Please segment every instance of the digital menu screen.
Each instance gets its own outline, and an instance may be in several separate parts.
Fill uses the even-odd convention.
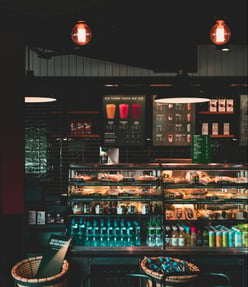
[[[121,95],[107,95],[103,97],[103,139],[103,144],[106,146],[132,146],[145,145],[145,95],[133,95],[129,96]]]
[[[195,104],[183,104],[179,103],[173,104],[166,104],[156,103],[154,100],[153,105],[153,146],[190,146],[191,144],[192,135],[195,133]]]

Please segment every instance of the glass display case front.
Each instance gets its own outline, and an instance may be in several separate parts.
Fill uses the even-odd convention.
[[[166,234],[166,243],[167,249],[171,247],[213,247],[218,248],[235,247],[248,247],[248,226],[247,222],[248,214],[248,188],[248,174],[247,167],[242,165],[222,164],[207,164],[205,165],[193,164],[182,165],[162,164],[161,178],[164,189],[164,193]]]
[[[69,217],[69,232],[73,239],[74,245],[84,246],[117,247],[138,247],[143,246],[148,247],[159,248],[163,248],[163,213],[162,194],[159,165],[124,165],[100,164],[102,165],[84,166],[71,166],[69,173],[69,184],[68,188],[69,202],[71,213]]]
[[[111,248],[128,250],[127,246],[133,250],[168,251],[180,248],[185,251],[190,250],[204,251],[210,248],[244,248],[248,247],[247,201],[248,197],[248,174],[247,167],[242,165],[222,164],[177,164],[156,163],[147,165],[131,164],[100,164],[84,166],[71,165],[69,172],[68,195],[68,202],[70,209],[68,220],[68,234],[73,237],[73,246],[85,246]]]

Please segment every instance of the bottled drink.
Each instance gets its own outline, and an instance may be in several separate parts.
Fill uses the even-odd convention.
[[[155,231],[154,227],[150,221],[147,224],[147,228],[146,243],[149,246],[154,246],[155,244]]]
[[[116,219],[114,220],[113,235],[113,246],[119,246],[120,232],[120,228]]]
[[[106,227],[103,219],[101,219],[100,223],[99,238],[100,246],[106,246]]]
[[[162,229],[160,225],[159,226],[159,222],[156,221],[155,224],[154,228],[155,230],[155,245],[157,246],[161,246],[164,244],[162,244],[163,242]]]
[[[209,245],[209,240],[208,229],[206,228],[204,228],[202,233],[203,241],[203,245],[204,247],[208,247]]]
[[[222,235],[221,231],[217,230],[215,233],[215,246],[218,247],[222,247]]]
[[[165,230],[165,244],[166,246],[170,246],[171,244],[171,230],[170,226],[166,225]]]
[[[85,245],[87,246],[91,246],[92,244],[92,226],[90,221],[88,220],[86,223],[85,239]]]
[[[122,219],[120,223],[120,246],[127,246],[127,228],[123,219]]]
[[[99,227],[96,220],[93,221],[92,232],[92,245],[95,246],[99,246]]]
[[[191,240],[190,227],[186,225],[184,226],[185,230],[185,245],[186,247],[190,247],[191,245]]]
[[[229,229],[228,234],[228,247],[234,247],[234,231],[231,229]]]
[[[140,246],[141,244],[141,239],[140,235],[141,237],[140,230],[140,226],[138,222],[136,221],[133,222],[134,228],[134,245],[136,246]]]
[[[70,228],[70,236],[74,236],[73,237],[77,235],[78,231],[78,224],[76,218],[72,218]]]
[[[242,231],[236,228],[233,227],[231,228],[234,232],[234,247],[242,247]]]
[[[210,230],[209,233],[209,247],[215,247],[215,232],[212,230]]]
[[[195,226],[191,226],[190,228],[191,234],[191,245],[190,243],[191,247],[195,247],[196,245],[197,236],[196,231],[197,230]]]
[[[157,215],[161,214],[161,207],[156,203],[152,205],[150,209],[153,215]]]
[[[73,238],[72,241],[73,244],[76,245],[78,244],[78,223],[76,219],[77,218],[72,218],[69,232],[70,236]]]
[[[130,221],[128,221],[127,224],[127,246],[133,246],[134,244],[134,232],[133,227]]]
[[[185,246],[185,231],[183,227],[184,226],[179,226],[178,242],[178,246]]]
[[[80,217],[78,228],[78,244],[80,245],[84,245],[85,243],[85,232],[86,228],[85,223],[82,217]]]
[[[199,228],[197,228],[196,236],[197,236],[196,242],[196,246],[203,246],[203,230]]]
[[[113,228],[111,224],[111,222],[109,218],[107,222],[106,237],[106,245],[108,246],[112,246],[112,242]]]
[[[171,245],[174,246],[178,246],[178,231],[176,226],[172,226],[171,241]]]
[[[228,247],[228,232],[225,230],[223,230],[222,233],[222,246],[224,247]]]

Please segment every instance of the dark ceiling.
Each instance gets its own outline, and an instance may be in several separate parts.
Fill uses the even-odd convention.
[[[194,72],[197,68],[196,48],[198,44],[211,44],[209,37],[209,31],[217,18],[223,18],[231,29],[231,36],[230,45],[241,44],[247,44],[247,0],[210,0],[206,1],[194,0],[155,0],[151,1],[127,0],[123,1],[113,0],[22,0],[1,0],[0,9],[10,20],[17,16],[21,21],[26,43],[37,52],[40,57],[47,57],[65,54],[74,54],[145,68],[151,69],[157,72],[175,72],[179,66],[183,67],[188,71]],[[80,19],[86,20],[91,28],[93,34],[91,42],[83,47],[76,47],[69,36],[74,23]]]

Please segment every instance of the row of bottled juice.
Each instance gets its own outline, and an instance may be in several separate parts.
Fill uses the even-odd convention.
[[[156,216],[146,223],[145,237],[144,239],[142,232],[143,227],[138,221],[131,219],[118,218],[112,219],[85,219],[82,217],[72,217],[69,229],[69,234],[73,239],[73,245],[94,246],[139,246],[144,243],[141,241],[145,240],[144,244],[151,247],[161,247],[165,246],[184,247],[248,247],[248,243],[247,230],[244,225],[228,227],[222,225],[203,227],[199,227],[186,224],[175,224],[163,226],[158,216]]]
[[[198,247],[196,246],[205,247],[242,247],[248,247],[247,226],[246,228],[245,224],[241,225],[228,227],[221,225],[212,226],[204,227],[198,227],[190,225],[184,224],[176,224],[171,226],[167,225],[165,227],[165,242],[167,246],[175,246]]]

